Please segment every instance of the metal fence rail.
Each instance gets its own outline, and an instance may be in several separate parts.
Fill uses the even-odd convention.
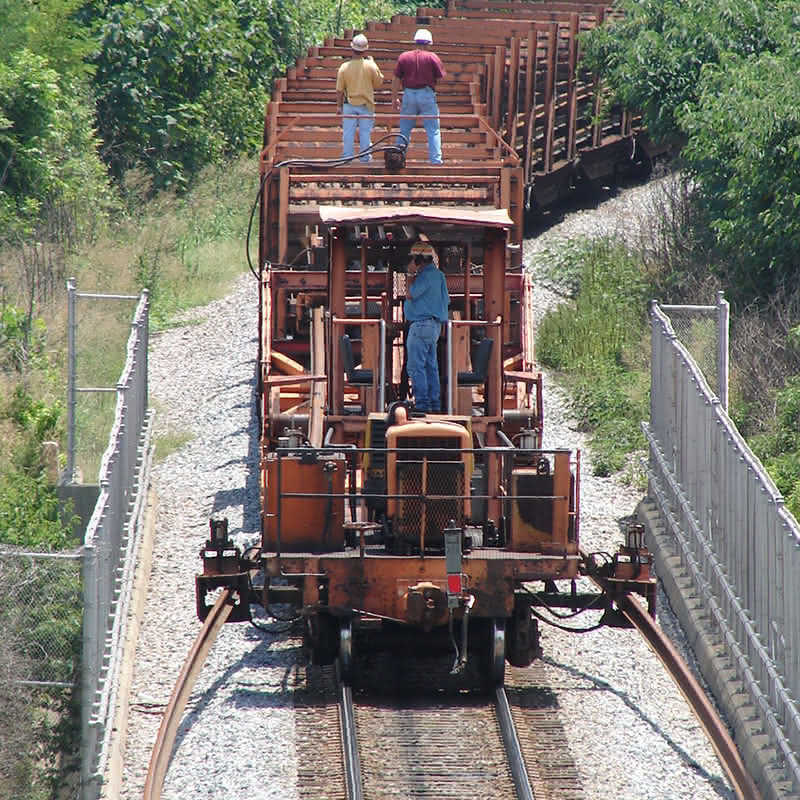
[[[761,721],[794,783],[794,791],[800,790],[800,711],[795,698],[800,697],[800,540],[800,526],[783,506],[783,498],[728,416],[719,398],[712,393],[700,369],[676,335],[669,319],[655,302],[651,308],[651,335],[652,351],[650,424],[644,426],[650,444],[649,473],[651,497],[656,501],[666,527],[674,534],[683,563],[694,580],[741,681],[748,690]]]
[[[134,557],[141,532],[152,452],[151,441],[152,414],[147,407],[148,296],[145,292],[139,301],[132,323],[124,369],[116,388],[117,398],[115,419],[100,470],[100,495],[86,530],[83,549],[84,605],[82,705],[81,800],[95,800],[99,795],[105,770],[116,705],[116,692],[134,564]]]

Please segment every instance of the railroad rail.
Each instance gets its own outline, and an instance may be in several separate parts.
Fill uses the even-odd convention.
[[[223,589],[219,594],[200,631],[185,661],[172,693],[158,732],[147,773],[144,790],[143,800],[160,800],[162,790],[177,732],[192,689],[208,654],[224,624],[233,611],[236,601],[235,592],[229,589]]]
[[[749,800],[758,800],[761,796],[751,776],[747,770],[723,720],[718,715],[713,705],[666,635],[656,626],[654,621],[631,594],[626,594],[616,599],[617,606],[624,615],[638,630],[674,680],[704,730],[731,782],[738,798]]]
[[[709,739],[740,800],[760,800],[761,796],[745,767],[723,721],[664,632],[660,630],[640,603],[629,594],[621,594],[615,597],[616,608],[645,638],[679,688]],[[176,736],[190,693],[217,635],[235,607],[236,593],[227,589],[219,593],[188,655],[174,687],[155,742],[145,783],[144,800],[160,800]],[[515,714],[504,687],[496,687],[494,695],[494,712],[506,756],[509,784],[513,786],[517,798],[532,800],[538,796],[548,796],[546,789],[537,796],[536,785],[525,759],[538,747],[537,743],[520,742],[514,720]],[[365,795],[358,741],[358,710],[353,701],[352,689],[346,682],[338,681],[336,691],[338,702],[344,781],[347,800],[361,800]],[[445,719],[445,726],[449,731],[461,729],[451,715]],[[519,681],[520,675],[536,666],[514,670],[518,678],[511,678],[512,686]],[[465,713],[462,708],[454,713]]]

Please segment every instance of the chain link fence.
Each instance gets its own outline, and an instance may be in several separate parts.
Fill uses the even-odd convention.
[[[79,550],[69,553],[34,553],[6,547],[0,549],[0,578],[3,588],[3,599],[0,608],[0,628],[3,632],[4,666],[9,680],[19,683],[70,688],[76,685],[80,669],[83,604],[82,558]]]
[[[723,293],[719,291],[716,305],[660,305],[661,310],[668,315],[674,332],[680,342],[686,349],[705,378],[710,390],[719,398],[723,408],[727,410],[728,402],[728,371],[729,305],[724,298]]]

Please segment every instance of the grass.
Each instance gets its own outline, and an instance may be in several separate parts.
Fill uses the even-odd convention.
[[[172,326],[178,313],[224,296],[235,279],[246,269],[245,238],[250,209],[258,184],[256,162],[252,159],[244,159],[225,168],[208,169],[187,196],[160,196],[135,214],[122,217],[108,234],[75,256],[70,264],[71,273],[77,277],[79,290],[96,292],[138,295],[146,287],[151,299],[150,326],[152,333]],[[77,347],[79,386],[114,387],[122,370],[135,301],[99,300],[79,300]],[[87,483],[95,481],[115,413],[116,394],[79,394],[76,416],[77,463]],[[172,434],[170,448],[187,441],[184,434]]]
[[[120,215],[110,224],[103,235],[59,263],[47,277],[47,292],[40,292],[35,312],[44,332],[44,351],[22,364],[0,362],[0,487],[4,476],[16,476],[15,469],[36,470],[42,440],[55,438],[59,440],[61,468],[66,460],[67,305],[66,276],[75,276],[81,292],[139,295],[144,287],[151,291],[151,331],[169,327],[179,312],[224,296],[235,279],[246,269],[245,238],[250,211],[258,185],[257,163],[251,157],[221,169],[209,169],[187,196],[164,196]],[[14,704],[4,695],[0,726],[14,736],[16,748],[0,747],[0,796],[22,800],[47,800],[58,795],[58,786],[74,788],[71,771],[78,753],[80,709],[63,691],[45,705],[31,692]],[[116,387],[125,361],[127,342],[136,301],[80,298],[77,304],[77,383],[79,387]],[[108,442],[117,402],[116,392],[78,393],[76,413],[77,464],[86,483],[94,483]],[[26,253],[0,256],[0,312],[10,306],[26,309]],[[167,430],[156,444],[161,459],[193,437],[185,430]],[[53,409],[58,422],[45,427]],[[8,323],[0,332],[9,338]],[[21,391],[26,403],[15,400]]]
[[[195,438],[195,435],[187,431],[169,431],[159,435],[157,441],[156,460],[160,462]]]
[[[595,475],[609,475],[625,469],[630,480],[638,480],[630,455],[645,448],[640,422],[649,416],[649,365],[641,354],[648,351],[646,319],[647,288],[645,267],[637,255],[612,239],[575,239],[559,251],[545,253],[534,266],[538,279],[559,287],[565,293],[566,301],[546,315],[537,332],[536,348],[539,361],[557,371],[570,391],[573,407],[581,428],[590,434],[593,467]]]

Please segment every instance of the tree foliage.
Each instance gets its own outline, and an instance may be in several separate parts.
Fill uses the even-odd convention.
[[[34,4],[19,0],[0,0],[0,16],[4,21],[0,29],[0,238],[18,244],[30,237],[42,238],[43,222],[48,216],[61,218],[60,224],[53,229],[61,233],[67,227],[71,235],[98,212],[107,199],[105,172],[97,156],[92,97],[88,82],[92,69],[87,59],[95,47],[91,36],[73,17],[79,3],[74,0],[47,0]]]
[[[797,286],[800,245],[800,54],[794,60],[767,51],[749,60],[727,55],[720,65],[704,69],[697,105],[686,109],[680,118],[685,129],[692,132],[683,155],[696,180],[702,201],[709,213],[712,228],[725,252],[731,254],[723,274],[734,298],[768,297],[782,286]]]
[[[800,44],[800,20],[794,0],[734,2],[730,0],[665,0],[623,0],[624,16],[589,34],[584,43],[589,63],[602,74],[620,101],[628,107],[641,110],[649,132],[657,138],[683,142],[682,158],[699,191],[697,196],[717,241],[719,271],[731,299],[744,303],[766,297],[779,285],[798,286],[797,254],[800,244],[800,126],[798,119]]]
[[[133,167],[144,167],[157,188],[185,186],[203,166],[261,146],[263,110],[273,80],[311,44],[317,43],[338,25],[363,23],[365,18],[389,13],[390,3],[380,0],[336,5],[326,0],[170,0],[163,4],[127,2],[109,5],[104,17],[99,51],[94,59],[99,128],[103,143],[103,156],[118,179]]]

